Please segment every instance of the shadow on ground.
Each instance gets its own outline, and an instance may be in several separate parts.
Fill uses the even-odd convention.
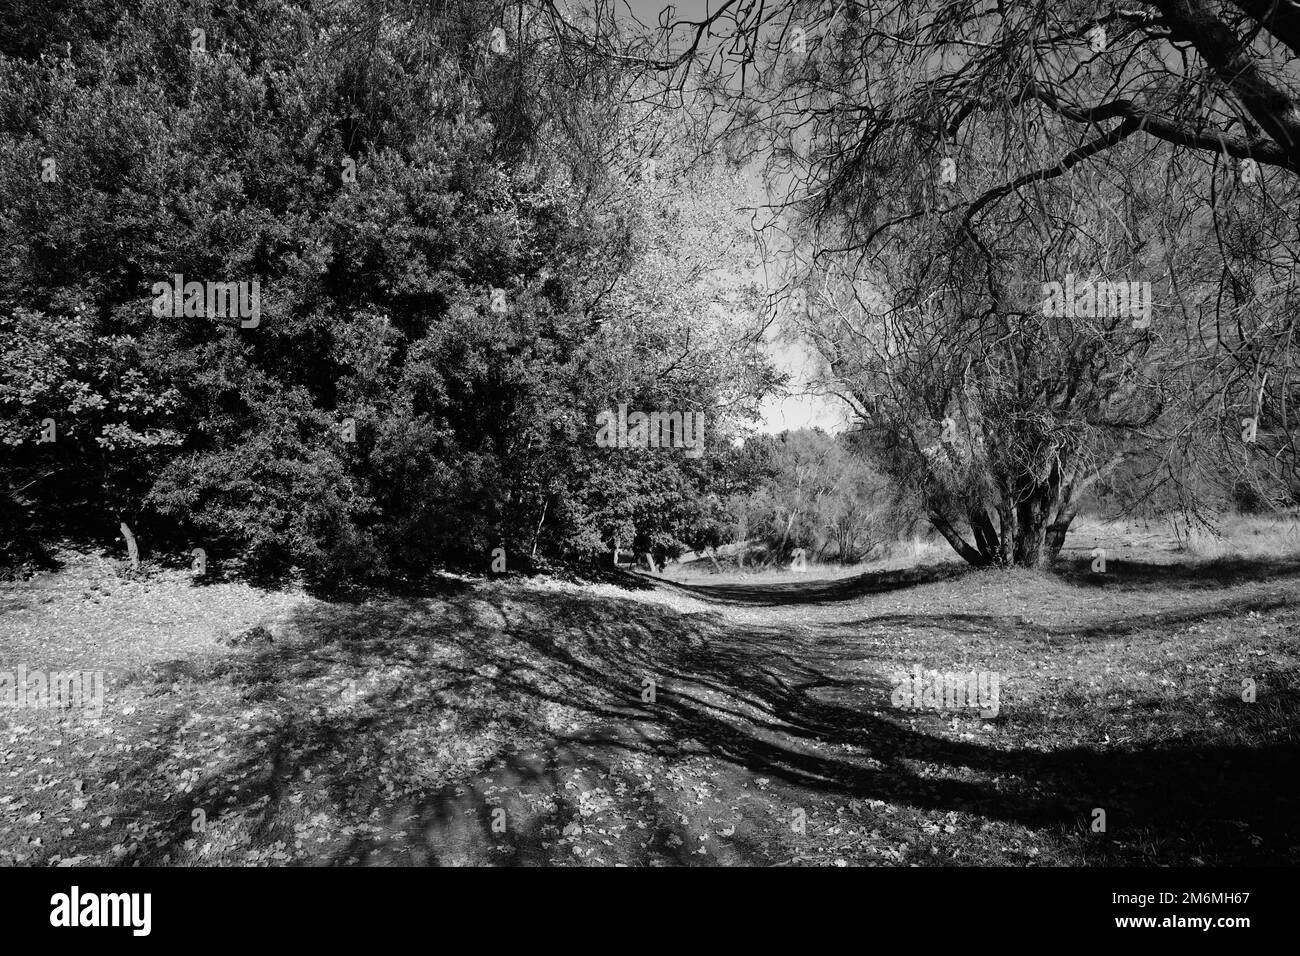
[[[623,573],[626,578],[652,581],[658,586],[683,592],[721,604],[784,605],[838,602],[958,577],[970,572],[969,566],[950,563],[905,569],[874,572],[828,581],[765,582],[720,584],[687,584],[659,578],[649,578],[639,573]]]
[[[955,812],[1059,834],[1084,832],[1094,807],[1107,809],[1110,837],[1100,837],[1094,856],[1107,862],[1295,862],[1300,759],[1294,736],[1258,745],[1218,745],[1190,735],[1121,746],[1081,745],[1011,751],[980,740],[952,739],[889,708],[890,685],[883,674],[863,672],[861,650],[847,624],[808,631],[735,625],[718,613],[682,613],[630,599],[531,590],[463,601],[396,599],[353,605],[318,605],[294,622],[298,637],[253,656],[231,656],[195,678],[229,682],[245,701],[274,701],[280,721],[241,744],[242,763],[209,776],[200,795],[205,805],[254,811],[272,834],[289,791],[309,783],[352,820],[383,820],[378,832],[358,833],[315,863],[449,863],[773,863],[799,856],[785,823],[789,810],[878,800],[924,812]],[[396,794],[381,790],[374,770],[402,739],[436,738],[450,721],[454,735],[484,735],[493,742],[471,775]],[[809,586],[668,586],[714,601],[762,604],[833,601],[950,576],[947,568]],[[710,787],[720,821],[733,820],[727,840],[702,834],[696,808],[672,780],[678,768]],[[325,707],[303,688],[351,675],[362,689],[355,707]],[[173,844],[157,849],[158,859],[189,838],[190,796],[144,810],[176,821]],[[983,626],[990,616],[920,614],[908,620],[954,630]],[[1222,718],[1232,724],[1257,718],[1229,700]],[[1113,637],[1134,621],[1107,620],[1095,629]],[[1200,613],[1242,614],[1232,602]],[[577,718],[557,722],[556,710]]]
[[[1300,574],[1300,558],[1227,558],[1194,562],[1150,562],[1111,557],[1107,562],[1105,573],[1092,571],[1093,558],[1085,557],[1071,560],[1059,560],[1053,571],[1060,577],[1080,586],[1147,589],[1153,587],[1204,590],[1208,588],[1228,588],[1246,583],[1291,578]]]

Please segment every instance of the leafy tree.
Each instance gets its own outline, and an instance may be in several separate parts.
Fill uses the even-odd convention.
[[[416,575],[438,561],[486,569],[493,549],[504,546],[515,568],[535,558],[587,559],[605,550],[622,523],[665,548],[704,534],[713,469],[673,452],[635,456],[596,446],[594,414],[624,401],[635,407],[700,410],[708,421],[707,448],[720,447],[774,384],[753,331],[753,292],[716,285],[722,236],[738,235],[728,179],[707,167],[692,171],[699,193],[677,192],[642,177],[635,116],[619,92],[619,70],[595,59],[581,71],[542,18],[505,18],[489,3],[363,5],[244,0],[216,9],[182,0],[141,0],[127,17],[100,6],[81,9],[62,33],[0,42],[0,224],[6,268],[0,279],[0,439],[5,445],[6,527],[10,535],[109,532],[126,520],[152,548],[205,546],[220,560],[274,570],[297,564],[324,580],[363,574]],[[173,314],[157,308],[155,282],[258,283],[260,315]],[[57,441],[36,443],[44,419],[56,420]],[[664,175],[686,174],[664,154]]]
[[[754,455],[762,455],[768,464],[765,480],[749,491],[733,494],[730,505],[738,535],[744,541],[761,542],[772,561],[786,561],[797,547],[818,559],[830,553],[841,563],[853,563],[868,555],[887,534],[892,501],[883,477],[868,465],[849,437],[834,437],[815,429],[804,429],[753,439]]]

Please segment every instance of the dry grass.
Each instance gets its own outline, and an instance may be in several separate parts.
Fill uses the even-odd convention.
[[[733,560],[721,562],[719,572],[706,557],[695,557],[685,562],[668,564],[662,575],[666,580],[688,583],[794,583],[811,580],[833,580],[857,576],[865,573],[961,561],[949,545],[936,535],[917,535],[891,542],[873,552],[872,558],[849,566],[832,561],[825,562],[807,561],[807,571],[796,572],[787,565],[765,567],[755,562],[744,568],[739,568]]]
[[[1209,527],[1199,522],[1187,522],[1184,518],[1121,521],[1107,521],[1085,518],[1075,522],[1063,553],[1067,556],[1079,556],[1095,547],[1106,547],[1111,554],[1122,556],[1126,551],[1141,554],[1144,560],[1166,560],[1263,559],[1288,557],[1300,554],[1300,516],[1267,517],[1263,516],[1227,515],[1216,520]]]

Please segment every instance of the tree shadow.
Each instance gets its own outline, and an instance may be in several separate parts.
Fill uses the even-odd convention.
[[[851,577],[826,581],[803,581],[772,583],[698,585],[675,582],[662,579],[651,579],[658,587],[682,591],[717,603],[774,606],[828,603],[849,600],[868,595],[918,586],[959,577],[975,570],[968,566],[949,563],[904,569],[869,572]]]
[[[839,629],[861,633],[863,629],[930,629],[954,634],[995,636],[1009,634],[1049,639],[1103,640],[1126,636],[1159,628],[1169,630],[1180,626],[1243,617],[1253,612],[1262,614],[1291,606],[1297,602],[1287,594],[1266,597],[1250,595],[1204,604],[1185,606],[1178,610],[1162,609],[1144,614],[1125,614],[1121,617],[1105,618],[1091,623],[1069,622],[1054,625],[1031,621],[1020,614],[904,613],[874,615],[838,624]]]
[[[1236,558],[1222,558],[1205,561],[1168,563],[1136,561],[1124,558],[1108,559],[1106,572],[1093,572],[1091,558],[1081,558],[1069,561],[1059,560],[1053,570],[1058,577],[1073,584],[1090,587],[1130,589],[1158,587],[1172,589],[1224,589],[1248,583],[1300,576],[1300,557],[1284,557]]]
[[[171,842],[153,852],[159,857],[190,837],[187,809],[195,803],[258,814],[269,834],[290,790],[309,778],[347,818],[384,820],[379,837],[357,835],[330,853],[328,862],[495,863],[542,864],[579,848],[572,860],[637,864],[770,863],[787,853],[776,830],[750,821],[721,856],[697,853],[703,836],[683,827],[672,794],[659,784],[643,790],[627,761],[670,767],[701,758],[728,793],[738,793],[759,777],[776,780],[790,806],[868,798],[927,811],[962,811],[1042,830],[1085,830],[1094,807],[1107,810],[1110,832],[1105,852],[1115,862],[1145,862],[1137,834],[1153,835],[1167,847],[1164,861],[1196,858],[1223,863],[1294,862],[1300,757],[1293,735],[1252,746],[1208,744],[1192,735],[1129,745],[1014,750],[940,735],[937,722],[892,709],[887,678],[860,672],[861,648],[843,626],[802,635],[777,627],[734,626],[717,614],[684,614],[628,599],[535,591],[485,599],[442,601],[391,598],[362,605],[316,605],[298,613],[297,637],[255,655],[233,655],[214,664],[204,678],[227,683],[244,701],[273,701],[282,719],[239,742],[239,760],[207,776],[201,796],[169,797],[145,811],[177,822]],[[447,719],[466,732],[492,726],[496,742],[468,774],[394,798],[378,785],[374,762],[408,734],[433,735]],[[563,826],[586,819],[579,799],[599,789],[610,792],[609,827],[625,829],[634,816],[649,826],[642,840],[615,839],[605,849],[566,837]],[[319,686],[350,680],[362,686],[356,706],[338,706],[319,694]],[[909,623],[976,626],[979,616],[916,616]],[[547,710],[576,712],[581,733],[557,728]],[[1254,720],[1246,705],[1219,702],[1229,723]],[[377,669],[401,675],[389,683],[372,684]]]

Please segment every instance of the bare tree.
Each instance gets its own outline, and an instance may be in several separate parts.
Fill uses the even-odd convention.
[[[762,226],[775,257],[794,261],[772,302],[792,316],[827,361],[828,385],[849,400],[900,479],[913,483],[937,529],[974,563],[1042,563],[1058,552],[1085,491],[1120,470],[1143,479],[1136,500],[1163,487],[1194,507],[1204,490],[1294,469],[1290,421],[1300,127],[1297,68],[1300,9],[1291,3],[940,3],[935,0],[781,0],[760,4],[723,0],[702,20],[662,19],[657,29],[618,45],[612,32],[589,42],[659,82],[660,104],[694,111],[740,161],[761,164],[772,194]],[[1055,316],[1043,301],[1050,284],[1074,284],[1093,288],[1133,282],[1150,289],[1152,317],[1070,302]]]

